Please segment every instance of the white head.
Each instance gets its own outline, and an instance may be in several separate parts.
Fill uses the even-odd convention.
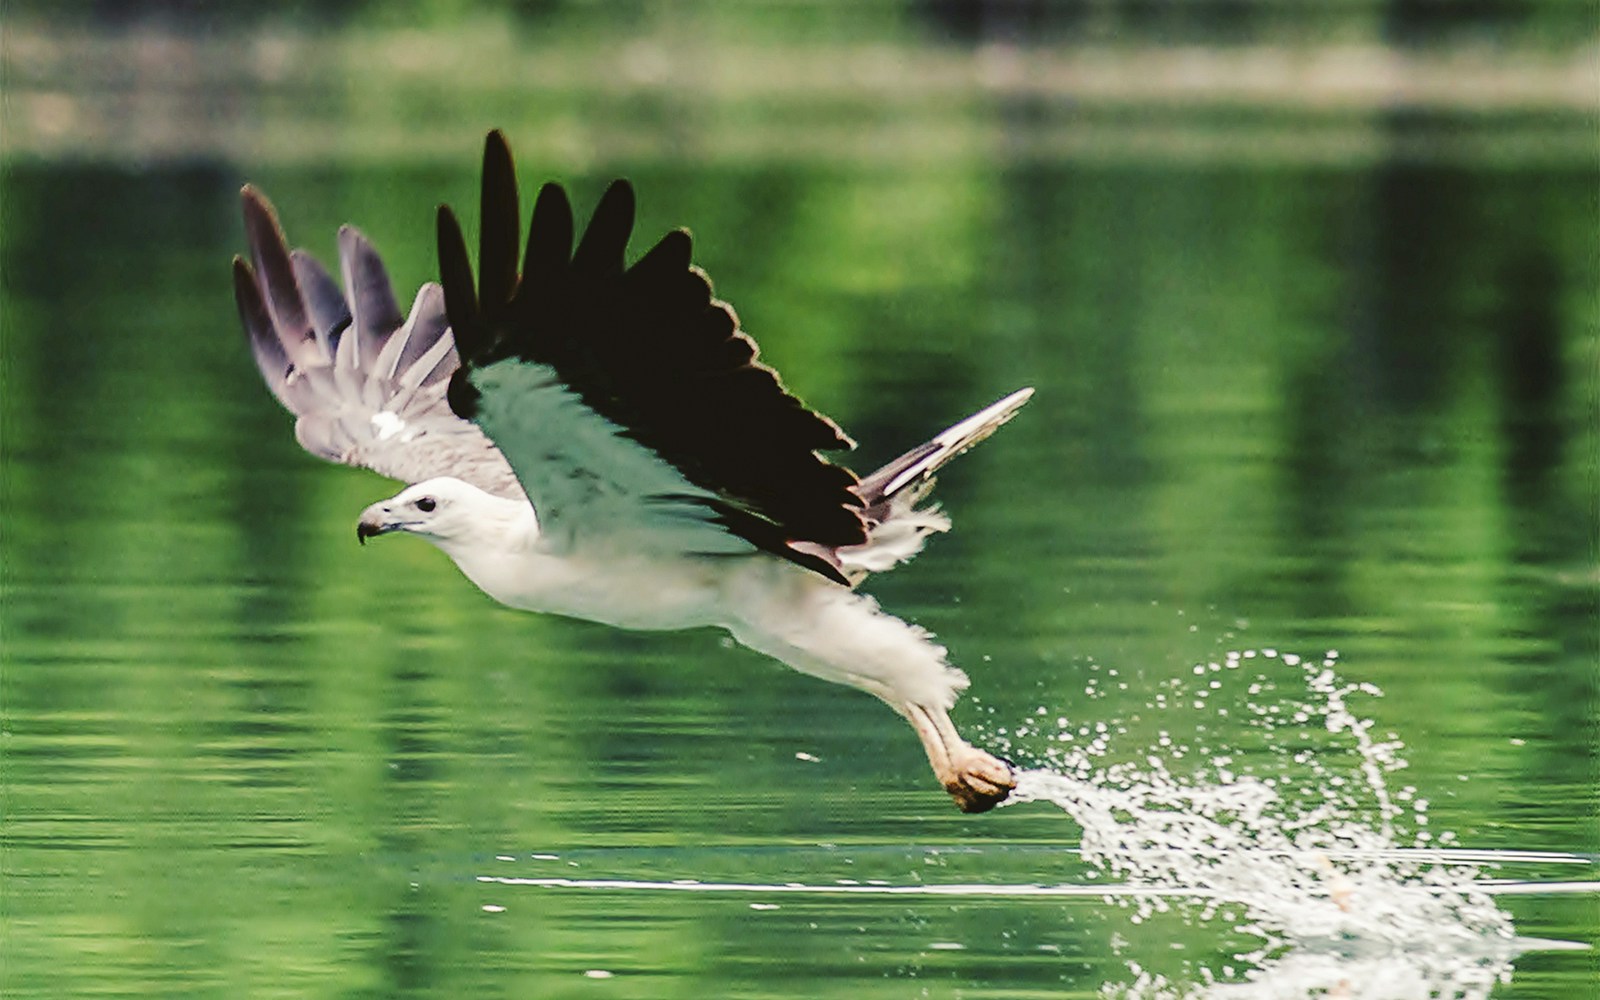
[[[496,540],[525,516],[531,521],[531,511],[525,503],[495,496],[459,479],[441,476],[412,485],[393,497],[371,505],[362,512],[357,527],[357,538],[364,544],[367,538],[398,531],[407,532],[423,538],[448,551],[459,546],[469,546],[483,540]]]

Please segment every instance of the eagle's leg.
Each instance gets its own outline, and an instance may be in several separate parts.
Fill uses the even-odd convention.
[[[948,663],[945,652],[925,631],[882,612],[871,598],[851,592],[808,571],[753,561],[742,566],[749,575],[730,575],[724,592],[731,616],[725,625],[738,642],[803,672],[872,693],[908,720],[920,738],[936,777],[962,810],[973,813],[987,811],[1006,799],[1017,783],[1009,765],[963,740],[947,712],[967,683],[967,677]]]
[[[1000,759],[967,743],[959,734],[944,709],[914,703],[903,705],[902,710],[922,741],[935,775],[962,811],[970,813],[984,812],[1003,802],[1016,786],[1016,779],[1011,767]]]

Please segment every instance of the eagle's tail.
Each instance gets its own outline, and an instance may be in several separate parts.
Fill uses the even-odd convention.
[[[836,555],[845,573],[856,583],[870,573],[885,571],[919,554],[929,534],[947,532],[952,522],[936,505],[920,506],[935,486],[934,474],[950,460],[980,442],[1013,417],[1033,394],[1033,388],[1023,388],[947,429],[862,479],[858,489],[864,500],[869,540],[862,545],[838,549]]]

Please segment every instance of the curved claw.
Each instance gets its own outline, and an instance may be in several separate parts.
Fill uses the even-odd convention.
[[[942,783],[959,809],[967,813],[979,813],[988,811],[1006,800],[1017,785],[1014,769],[1006,762],[977,748],[966,746],[965,751],[952,754],[950,774],[942,776]]]
[[[960,737],[943,708],[908,702],[901,710],[920,737],[936,777],[962,811],[973,814],[988,811],[1007,799],[1017,784],[1014,769],[1006,762],[968,743]]]

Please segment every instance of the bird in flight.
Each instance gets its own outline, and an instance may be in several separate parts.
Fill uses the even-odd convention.
[[[380,257],[360,231],[345,225],[337,239],[341,285],[308,253],[289,249],[270,203],[251,185],[241,191],[249,257],[233,259],[234,290],[243,327],[267,387],[294,416],[297,441],[313,455],[403,480],[408,487],[360,513],[358,539],[405,531],[435,544],[486,594],[508,606],[649,631],[711,626],[799,671],[871,692],[904,717],[918,734],[936,777],[962,810],[979,813],[1003,801],[1016,785],[1011,767],[961,738],[948,714],[968,680],[927,632],[887,613],[855,588],[868,576],[908,560],[951,522],[926,500],[939,468],[1008,421],[1033,393],[1022,388],[861,478],[818,454],[854,446],[840,428],[790,395],[692,260],[690,235],[676,229],[630,266],[624,258],[634,219],[634,194],[625,180],[608,187],[574,249],[574,216],[562,187],[547,183],[538,194],[521,253],[519,198],[510,149],[499,131],[489,133],[484,154],[477,278],[454,214],[442,205],[437,218],[441,282],[424,284],[403,315]]]

